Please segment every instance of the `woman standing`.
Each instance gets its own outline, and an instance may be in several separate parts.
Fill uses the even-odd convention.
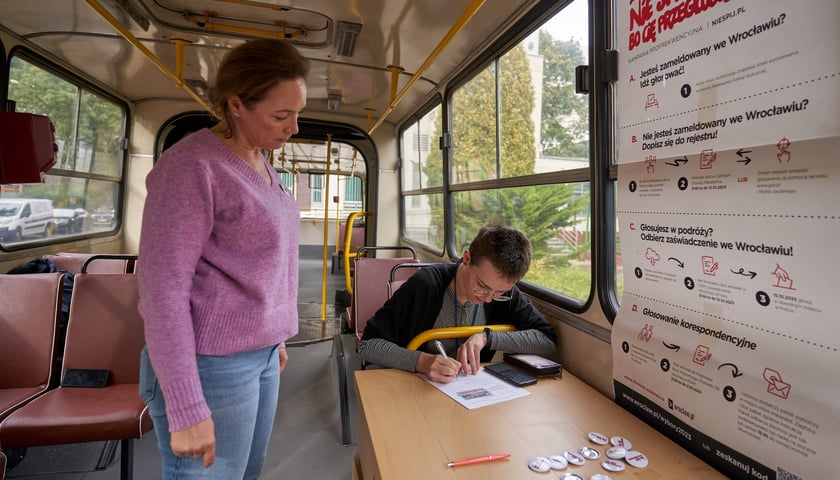
[[[150,408],[161,453],[164,479],[257,479],[263,467],[277,403],[279,380],[288,358],[284,341],[297,333],[298,251],[299,216],[295,200],[260,150],[281,148],[297,130],[297,119],[306,102],[308,61],[293,47],[280,39],[253,40],[231,51],[221,63],[210,96],[215,115],[221,120],[216,126],[193,133],[163,153],[146,180],[148,192],[143,217],[139,254],[140,311],[145,323],[146,346],[141,363],[141,393]]]

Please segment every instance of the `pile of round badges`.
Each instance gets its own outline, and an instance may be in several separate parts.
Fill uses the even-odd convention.
[[[625,437],[617,436],[609,437],[596,432],[590,432],[588,436],[589,440],[597,445],[610,446],[606,451],[605,458],[601,463],[602,468],[611,472],[620,472],[626,468],[625,463],[636,468],[645,468],[648,464],[648,459],[643,453],[633,450],[631,442]],[[585,446],[576,451],[568,450],[561,454],[552,455],[547,457],[533,457],[528,462],[528,467],[535,472],[543,473],[552,470],[563,470],[569,465],[582,465],[588,460],[598,460],[601,456],[601,452],[596,448]],[[575,473],[565,473],[560,476],[560,480],[585,480],[581,476]],[[611,480],[607,474],[594,474],[588,480]]]

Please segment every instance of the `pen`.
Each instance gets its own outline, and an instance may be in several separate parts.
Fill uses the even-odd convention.
[[[455,467],[474,464],[489,462],[506,459],[511,456],[509,454],[491,454],[482,456],[469,458],[460,460],[452,461],[447,464],[448,467]]]
[[[442,343],[438,340],[434,340],[435,345],[439,353],[446,358],[448,358],[447,352],[446,351]],[[458,373],[456,371],[455,379],[456,377],[457,379]]]
[[[439,340],[434,340],[435,345],[439,353],[445,357],[447,357],[448,356],[442,344]]]

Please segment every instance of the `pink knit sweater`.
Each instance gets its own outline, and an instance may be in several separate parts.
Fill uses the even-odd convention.
[[[138,263],[140,298],[139,310],[144,320],[148,351],[165,399],[170,430],[177,431],[194,425],[210,416],[210,411],[204,399],[196,366],[196,354],[223,355],[255,350],[283,342],[297,333],[298,253],[299,214],[295,201],[266,161],[266,166],[272,177],[270,186],[257,172],[231,151],[211,132],[205,129],[191,135],[163,153],[146,180],[148,194],[144,208]]]

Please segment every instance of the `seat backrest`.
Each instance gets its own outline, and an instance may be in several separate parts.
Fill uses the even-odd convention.
[[[388,284],[391,270],[396,264],[413,263],[418,263],[419,259],[410,257],[396,258],[374,258],[361,256],[354,259],[355,264],[353,294],[353,310],[356,338],[361,338],[367,321],[385,302],[388,298]]]
[[[46,255],[44,258],[52,261],[59,270],[64,270],[74,274],[80,273],[85,262],[89,261],[86,269],[87,273],[111,273],[115,274],[131,272],[133,263],[133,256],[123,255],[105,255],[89,253],[75,253],[63,252],[52,255]]]
[[[401,263],[393,266],[390,273],[388,283],[388,293],[387,298],[391,298],[396,290],[400,288],[408,279],[412,275],[421,268],[426,266],[433,265],[432,263],[419,263],[411,262],[409,263]]]
[[[139,361],[141,349],[145,343],[143,322],[138,310],[139,297],[136,274],[77,274],[75,279],[67,331],[62,373],[69,368],[88,369],[108,369],[110,373],[109,384],[134,383],[139,382]]]
[[[37,274],[15,275],[0,274],[0,367],[0,389],[42,386],[44,390],[57,382],[55,367],[57,358],[58,326],[64,273],[38,273]]]

